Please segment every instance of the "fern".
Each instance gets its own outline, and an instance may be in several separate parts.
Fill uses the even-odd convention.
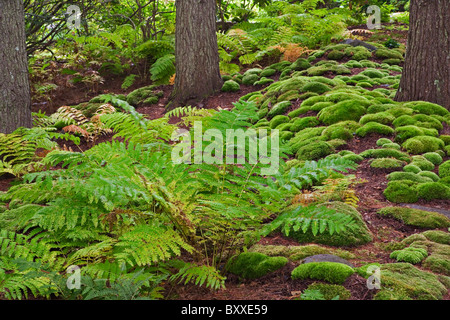
[[[170,79],[175,72],[175,56],[172,54],[168,54],[164,56],[157,59],[150,69],[151,76],[151,80],[157,85],[162,84],[168,84]]]
[[[129,88],[134,84],[136,79],[138,76],[134,74],[129,74],[124,80],[121,86],[121,87],[123,90],[127,90]]]
[[[179,283],[184,282],[184,284],[191,282],[198,286],[203,286],[204,284],[206,288],[210,288],[215,290],[224,289],[226,277],[222,276],[218,271],[218,270],[211,266],[203,265],[199,266],[195,264],[191,263],[187,263],[179,260],[175,260],[170,263],[179,269],[177,273],[172,275],[170,278],[171,281],[179,281]]]

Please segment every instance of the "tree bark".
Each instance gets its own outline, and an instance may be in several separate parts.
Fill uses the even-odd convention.
[[[216,0],[176,0],[176,31],[175,42],[176,74],[174,88],[171,97],[171,101],[166,109],[169,110],[179,106],[188,105],[211,95],[220,90],[223,84],[219,67],[219,58],[216,31]]]
[[[23,4],[23,0],[0,0],[0,105],[0,133],[10,133],[19,127],[32,127],[30,88],[28,74],[28,67],[26,51],[26,43],[25,28]]]
[[[410,5],[410,25],[405,62],[401,80],[399,86],[395,99],[397,101],[415,101],[422,100],[438,104],[450,110],[450,0],[411,0]]]

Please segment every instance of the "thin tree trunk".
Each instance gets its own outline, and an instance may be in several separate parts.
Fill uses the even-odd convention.
[[[0,105],[0,133],[10,133],[19,127],[31,127],[32,123],[31,112],[31,101],[28,74],[28,67],[26,51],[26,43],[25,28],[23,4],[23,0],[0,0]]]
[[[211,95],[221,89],[223,82],[220,74],[218,49],[216,33],[216,4],[215,0],[176,0],[176,47],[175,51],[176,61],[176,75],[174,88],[171,97],[171,102],[167,109],[169,110],[181,105],[188,105]]]
[[[411,0],[410,5],[410,24],[404,70],[395,99],[397,101],[412,101],[423,100],[439,104],[450,110],[450,0]]]

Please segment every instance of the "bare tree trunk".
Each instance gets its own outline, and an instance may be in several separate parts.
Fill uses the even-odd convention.
[[[221,89],[223,82],[220,74],[218,49],[216,33],[216,0],[176,0],[176,47],[175,51],[176,61],[176,74],[175,83],[171,98],[171,102],[168,106],[168,110],[172,109],[181,105],[186,105],[202,99],[213,94],[217,91]]]
[[[410,27],[405,61],[405,65],[399,87],[395,99],[397,101],[411,101],[422,100],[427,101],[441,105],[450,110],[450,0],[411,0],[410,5]]]
[[[31,112],[31,102],[28,72],[28,67],[26,51],[26,42],[23,4],[23,0],[0,0],[0,105],[0,133],[10,133],[19,127],[31,127],[32,123]]]

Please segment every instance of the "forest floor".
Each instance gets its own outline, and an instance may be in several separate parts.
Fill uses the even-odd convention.
[[[358,259],[348,259],[357,267],[368,262],[391,263],[397,261],[389,257],[389,253],[380,244],[384,244],[394,241],[400,241],[412,234],[426,231],[419,228],[406,225],[395,219],[377,215],[376,211],[380,208],[393,205],[384,197],[383,192],[387,184],[386,174],[391,171],[370,168],[367,160],[363,160],[357,169],[348,173],[366,181],[355,186],[356,195],[359,199],[358,209],[373,235],[373,241],[368,244],[356,247],[339,247],[356,255]],[[295,267],[294,263],[288,263],[284,268],[255,280],[243,280],[233,275],[227,275],[226,290],[213,291],[193,285],[167,285],[165,295],[168,299],[185,300],[278,300],[294,299],[315,280],[292,280],[290,274]],[[86,101],[100,94],[107,93],[128,93],[142,86],[151,85],[150,81],[141,81],[136,83],[126,91],[121,89],[122,78],[111,76],[105,78],[104,84],[99,87],[98,91],[93,92],[87,87],[79,86],[59,90],[55,93],[50,102],[35,101],[33,105],[33,112],[40,110],[50,114],[62,105],[74,105]],[[241,91],[232,93],[220,92],[198,103],[197,107],[231,109],[234,102],[238,101],[240,97],[250,92],[261,90],[261,87],[241,85]],[[351,300],[371,300],[375,292],[367,288],[366,279],[355,273],[346,280],[342,285],[351,292]],[[403,25],[391,25],[387,28],[364,40],[381,42],[391,38],[405,44],[407,39],[407,31]],[[145,105],[135,109],[152,120],[163,116],[165,104],[172,90],[172,86],[161,86],[165,96],[155,105]],[[344,148],[358,153],[366,149],[376,147],[376,142],[381,136],[376,134],[372,134],[362,138],[355,138]],[[422,200],[415,204],[429,208],[429,211],[438,211],[450,214],[450,200],[435,200],[426,202]],[[260,244],[295,246],[299,243],[280,234],[276,234],[261,239]],[[7,191],[13,179],[0,179],[0,191]],[[446,125],[442,134],[450,134],[450,127]],[[79,146],[83,150],[90,148],[90,144],[86,143]],[[100,142],[110,140],[112,135],[103,137]],[[450,293],[446,294],[443,300],[450,300]],[[348,29],[363,28],[366,26],[356,26]],[[352,70],[355,74],[364,70]]]

